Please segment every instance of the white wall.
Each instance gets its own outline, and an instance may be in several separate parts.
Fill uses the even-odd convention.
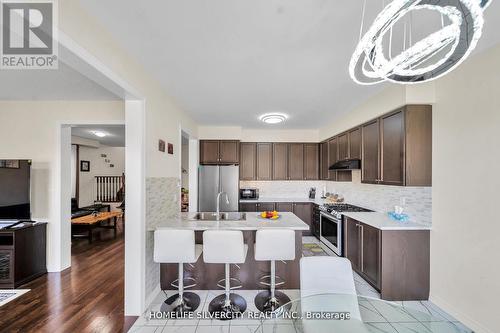
[[[65,267],[60,267],[59,257],[61,253],[59,245],[60,235],[52,233],[58,229],[54,226],[61,223],[57,218],[58,201],[56,190],[60,177],[58,165],[60,134],[58,129],[64,121],[78,122],[93,121],[124,121],[124,103],[119,101],[106,102],[36,101],[0,101],[0,158],[23,159],[32,159],[32,213],[35,220],[48,221],[47,267],[49,271],[57,271]],[[68,184],[63,184],[70,196],[71,184],[68,180]],[[69,221],[65,222],[69,225]]]
[[[174,100],[164,91],[163,87],[146,72],[143,67],[139,64],[123,50],[99,23],[80,6],[79,0],[67,0],[59,2],[59,29],[77,43],[111,71],[118,74],[122,80],[131,85],[144,100],[145,106],[145,147],[146,151],[145,164],[146,172],[145,177],[149,179],[158,178],[173,178],[180,184],[180,158],[179,153],[181,128],[192,135],[196,136],[197,127],[193,120],[177,106]],[[157,288],[146,288],[146,286],[158,285],[159,276],[146,273],[155,271],[149,267],[142,269],[145,263],[149,265],[155,265],[152,261],[152,237],[144,231],[146,224],[146,214],[134,220],[127,219],[128,223],[134,223],[145,233],[135,233],[142,239],[133,241],[138,244],[125,245],[126,266],[129,258],[134,262],[134,267],[126,267],[125,284],[126,288],[125,315],[139,315],[142,311],[147,300],[158,292]],[[159,138],[174,145],[174,155],[158,151],[158,142]],[[161,193],[162,197],[175,200],[179,195],[179,188],[164,187],[173,193]],[[139,257],[129,253],[132,249],[140,251]],[[142,277],[132,277],[138,268]],[[151,200],[152,193],[146,192],[146,201]],[[135,262],[135,258],[140,258],[140,262]],[[174,208],[179,210],[180,206]]]
[[[121,176],[125,171],[125,147],[111,147],[102,145],[98,148],[80,146],[79,151],[80,162],[82,160],[90,161],[90,172],[82,172],[79,167],[80,163],[78,161],[79,177],[79,208],[93,204],[96,198],[95,180],[95,176]],[[101,153],[108,156],[105,158],[101,157]],[[107,158],[111,161],[108,163],[104,162]],[[109,167],[110,163],[114,165],[114,168]]]
[[[319,131],[314,129],[314,130],[305,129],[301,130],[277,130],[267,129],[263,130],[255,129],[243,129],[242,132],[241,141],[248,142],[318,142],[319,136]]]
[[[498,212],[500,181],[499,173],[500,155],[500,45],[493,49],[472,58],[455,71],[436,82],[436,102],[433,113],[433,229],[431,235],[431,299],[479,332],[500,332],[499,312],[497,300],[500,296],[500,265],[498,259],[500,252],[500,226]]]
[[[406,104],[406,90],[404,86],[398,85],[390,85],[379,94],[372,97],[330,124],[319,129],[319,138],[321,141],[349,129],[359,125],[365,122]]]
[[[198,139],[214,139],[218,140],[223,139],[240,139],[242,135],[242,128],[238,126],[198,126]]]
[[[319,136],[319,131],[315,129],[247,129],[235,126],[198,126],[198,135],[200,139],[236,139],[245,142],[318,142]]]

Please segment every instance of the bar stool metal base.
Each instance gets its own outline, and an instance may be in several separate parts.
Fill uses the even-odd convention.
[[[285,308],[279,309],[283,311],[287,311],[291,309],[290,299],[287,295],[279,291],[275,291],[275,301],[271,301],[271,292],[267,290],[259,293],[255,298],[255,304],[258,310],[264,313],[271,313],[275,312],[278,308],[283,307]]]
[[[226,305],[226,294],[222,294],[214,298],[209,304],[209,313],[216,317],[215,318],[222,320],[228,320],[240,318],[247,308],[247,304],[244,298],[239,295],[235,294],[230,294],[230,305]]]
[[[165,300],[161,307],[161,312],[178,313],[194,312],[199,306],[200,304],[200,297],[196,293],[190,292],[183,292],[182,302],[178,293],[172,296]]]

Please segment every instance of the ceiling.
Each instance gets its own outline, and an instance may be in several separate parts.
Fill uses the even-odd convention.
[[[258,115],[274,111],[287,113],[290,117],[286,123],[271,128],[317,128],[348,111],[368,97],[383,89],[384,85],[358,86],[348,76],[348,63],[358,40],[363,0],[190,0],[167,0],[145,1],[123,0],[86,0],[80,2],[113,36],[122,46],[160,82],[168,94],[199,123],[205,125],[231,125],[249,128],[262,128],[268,126],[258,121]],[[500,1],[493,1],[485,14],[487,21],[483,37],[477,49],[484,49],[500,41]],[[382,1],[367,1],[366,22],[371,22],[382,7]],[[423,24],[412,24],[416,34],[420,28],[428,27],[424,19]]]
[[[84,126],[80,126],[72,127],[71,131],[73,136],[75,136],[87,139],[98,141],[103,145],[114,147],[125,147],[125,125],[86,125]],[[100,138],[93,134],[94,131],[102,132],[107,134],[107,136]]]
[[[118,100],[122,99],[60,61],[58,70],[2,70],[0,77],[0,100]]]

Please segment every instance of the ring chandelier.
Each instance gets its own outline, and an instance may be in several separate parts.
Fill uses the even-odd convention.
[[[475,47],[481,36],[484,23],[483,12],[491,0],[394,0],[382,10],[366,33],[360,40],[352,56],[349,67],[350,75],[355,82],[365,85],[375,84],[384,81],[389,81],[406,84],[410,84],[433,80],[446,74],[455,68],[466,59]],[[392,27],[406,15],[421,10],[428,10],[437,11],[442,17],[443,24],[442,28],[410,46],[394,57],[387,57],[383,48],[383,38],[389,33],[392,40]],[[448,24],[444,25],[444,18],[448,19]]]

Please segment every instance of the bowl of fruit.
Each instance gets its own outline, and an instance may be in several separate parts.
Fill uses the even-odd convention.
[[[258,216],[264,219],[275,220],[280,218],[282,216],[276,211],[265,211],[261,213]]]

